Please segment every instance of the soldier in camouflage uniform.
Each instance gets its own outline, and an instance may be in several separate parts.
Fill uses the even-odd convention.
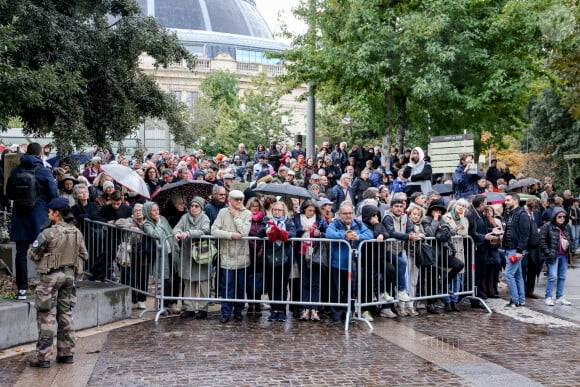
[[[75,276],[83,273],[84,262],[88,255],[82,234],[73,223],[74,219],[67,199],[59,198],[49,201],[49,216],[52,226],[41,231],[29,250],[29,255],[37,264],[37,271],[40,275],[40,281],[36,289],[35,304],[36,304],[39,335],[35,354],[30,361],[30,367],[49,368],[53,350],[53,340],[57,326],[57,350],[56,363],[73,364],[73,351],[75,344],[75,335],[72,310],[77,301],[75,283]]]

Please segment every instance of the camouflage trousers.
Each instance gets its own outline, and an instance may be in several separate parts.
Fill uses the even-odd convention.
[[[53,350],[53,339],[56,332],[57,337],[57,356],[69,356],[73,355],[73,349],[75,345],[75,333],[72,313],[72,309],[76,304],[77,300],[75,284],[74,269],[68,268],[54,271],[48,274],[41,275],[40,281],[36,289],[35,299],[39,337],[36,348],[36,356],[39,361],[48,361],[51,359]]]

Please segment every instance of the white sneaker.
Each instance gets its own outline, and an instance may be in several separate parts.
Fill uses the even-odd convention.
[[[556,301],[557,304],[566,305],[571,305],[571,302],[570,302],[564,298],[562,296],[561,298],[557,298]]]
[[[549,306],[554,306],[554,302],[551,297],[547,297],[545,300],[546,305]]]
[[[401,290],[397,292],[397,299],[400,301],[404,302],[408,302],[411,300],[409,296],[405,290]]]
[[[27,291],[25,290],[18,290],[17,295],[17,300],[26,300],[27,298]]]
[[[374,319],[369,311],[364,311],[362,315],[362,319],[367,320],[365,321],[373,322],[374,320]]]
[[[271,306],[267,303],[261,303],[261,309],[264,310],[270,310],[271,308]]]
[[[138,302],[138,309],[144,310],[147,309],[145,302]]]
[[[382,309],[380,313],[381,317],[392,318],[396,318],[397,316],[396,314],[392,312],[390,308],[384,308],[386,309]]]
[[[393,301],[394,301],[394,297],[393,297],[387,292],[383,292],[385,293],[381,293],[379,299],[380,302],[389,303]]]

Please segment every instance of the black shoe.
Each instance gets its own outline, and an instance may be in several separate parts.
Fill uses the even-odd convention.
[[[180,317],[183,318],[192,318],[196,316],[194,311],[185,311],[181,313]]]
[[[246,314],[249,317],[251,317],[255,315],[255,308],[254,304],[250,304],[248,307]]]
[[[471,304],[471,308],[480,309],[485,309],[485,307],[479,302],[472,302]]]
[[[62,364],[72,364],[74,363],[74,359],[72,355],[68,356],[57,356],[56,358],[56,362]]]
[[[234,313],[234,320],[238,321],[242,321],[243,319],[242,313],[238,312],[239,313]]]
[[[427,312],[431,314],[440,314],[440,313],[434,305],[427,305]]]
[[[203,310],[199,310],[195,315],[195,318],[198,319],[203,319],[207,318],[207,311]]]
[[[219,321],[220,323],[225,324],[225,323],[229,322],[230,318],[229,316],[223,315],[222,315]]]
[[[515,308],[519,305],[518,304],[511,301],[509,303],[505,305],[505,308]]]
[[[50,361],[40,361],[36,359],[32,360],[30,360],[29,364],[31,367],[40,368],[51,368]]]
[[[300,318],[301,314],[301,310],[297,308],[293,310],[292,313],[293,318],[296,319]],[[285,322],[285,319],[284,320]]]
[[[451,312],[452,310],[451,304],[449,303],[444,303],[444,310],[447,312]]]
[[[533,293],[530,293],[525,295],[526,298],[535,299],[540,299],[540,296],[537,295]]]
[[[460,312],[460,310],[459,310],[456,302],[452,302],[450,303],[451,307],[451,310],[454,312]]]

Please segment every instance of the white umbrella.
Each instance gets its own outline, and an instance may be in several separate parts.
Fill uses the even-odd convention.
[[[106,164],[102,165],[102,169],[106,172],[116,181],[130,190],[137,193],[143,197],[150,198],[149,191],[147,185],[141,176],[138,175],[135,171],[130,168],[120,164]]]

